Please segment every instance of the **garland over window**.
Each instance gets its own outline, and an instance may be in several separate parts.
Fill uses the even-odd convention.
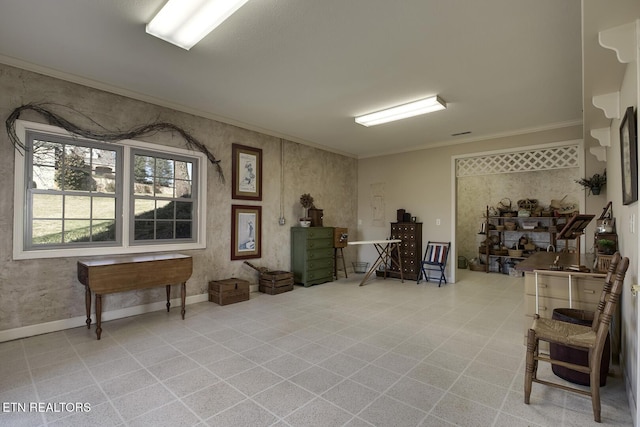
[[[151,135],[161,132],[173,132],[179,134],[185,141],[185,145],[192,150],[197,150],[205,154],[210,162],[216,167],[220,179],[224,182],[224,177],[220,163],[204,144],[183,129],[171,123],[165,122],[157,122],[132,128],[127,131],[110,131],[88,117],[88,119],[104,130],[100,131],[94,131],[82,128],[49,109],[48,106],[56,106],[65,108],[77,114],[83,114],[66,106],[52,103],[29,103],[15,109],[5,121],[9,139],[17,150],[26,150],[16,133],[15,123],[23,111],[30,110],[35,112],[47,119],[48,123],[62,128],[73,134],[94,140],[106,142],[115,142],[128,139],[133,139]]]

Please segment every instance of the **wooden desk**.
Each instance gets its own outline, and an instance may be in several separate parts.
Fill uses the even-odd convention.
[[[398,266],[400,274],[401,281],[404,282],[403,278],[402,257],[398,256],[398,261],[391,256],[393,249],[400,250],[399,245],[403,241],[400,239],[392,239],[390,240],[382,240],[360,241],[348,242],[348,245],[367,245],[372,244],[376,249],[378,253],[378,257],[364,277],[359,286],[363,286],[368,279],[376,270],[380,264],[384,263],[385,267],[385,273],[384,277],[386,280],[386,264],[390,261]]]
[[[170,285],[175,284],[181,284],[181,313],[183,320],[185,315],[186,282],[192,273],[192,257],[180,254],[162,254],[158,255],[137,255],[82,261],[77,262],[77,273],[78,279],[86,288],[85,299],[87,319],[87,327],[90,328],[91,320],[91,291],[95,292],[96,331],[97,339],[100,340],[101,332],[102,295],[111,293],[122,292],[153,287],[166,286],[167,304],[167,312],[170,308]]]

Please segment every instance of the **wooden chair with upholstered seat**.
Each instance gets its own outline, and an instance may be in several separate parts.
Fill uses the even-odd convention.
[[[601,422],[600,387],[600,369],[604,346],[611,322],[616,310],[623,287],[624,278],[629,264],[628,258],[621,258],[620,254],[616,253],[611,261],[599,303],[597,307],[592,325],[588,326],[564,322],[559,320],[541,318],[537,316],[528,332],[527,339],[524,391],[524,403],[529,404],[533,382],[573,392],[591,397],[595,422]],[[581,389],[537,378],[538,361],[546,362],[580,372],[589,374],[589,390]],[[580,365],[559,360],[552,359],[549,354],[543,354],[539,352],[539,340],[553,343],[588,352],[588,366]]]

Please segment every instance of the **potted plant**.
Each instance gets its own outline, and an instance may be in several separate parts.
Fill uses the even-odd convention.
[[[313,207],[315,205],[313,204],[314,200],[313,197],[309,193],[301,194],[300,201],[303,208],[303,216],[299,220],[301,226],[305,227],[309,227],[311,223],[311,218],[308,214],[308,209]]]
[[[596,173],[592,177],[588,178],[582,178],[578,180],[575,180],[575,182],[588,189],[590,194],[599,195],[601,189],[606,183],[606,169],[602,175]]]
[[[601,239],[597,240],[598,251],[606,255],[610,255],[614,253],[616,248],[616,242],[612,240],[608,239]]]

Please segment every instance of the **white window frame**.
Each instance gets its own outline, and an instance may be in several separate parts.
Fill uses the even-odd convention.
[[[14,186],[13,259],[17,260],[26,259],[76,257],[174,251],[201,249],[206,249],[207,185],[207,177],[208,161],[204,153],[178,148],[132,140],[125,140],[115,143],[107,143],[123,147],[122,172],[123,191],[122,200],[122,212],[115,213],[122,225],[121,245],[98,247],[91,246],[85,247],[41,249],[26,250],[24,246],[24,238],[26,215],[26,198],[25,177],[26,158],[19,150],[15,150]],[[129,230],[133,226],[130,222],[131,196],[131,151],[135,147],[160,154],[177,155],[190,157],[198,161],[196,190],[198,202],[195,223],[197,229],[193,242],[159,243],[147,243],[142,245],[131,240]],[[16,132],[22,143],[26,145],[26,135],[28,131],[33,131],[68,137],[73,135],[61,128],[39,123],[16,120]]]

